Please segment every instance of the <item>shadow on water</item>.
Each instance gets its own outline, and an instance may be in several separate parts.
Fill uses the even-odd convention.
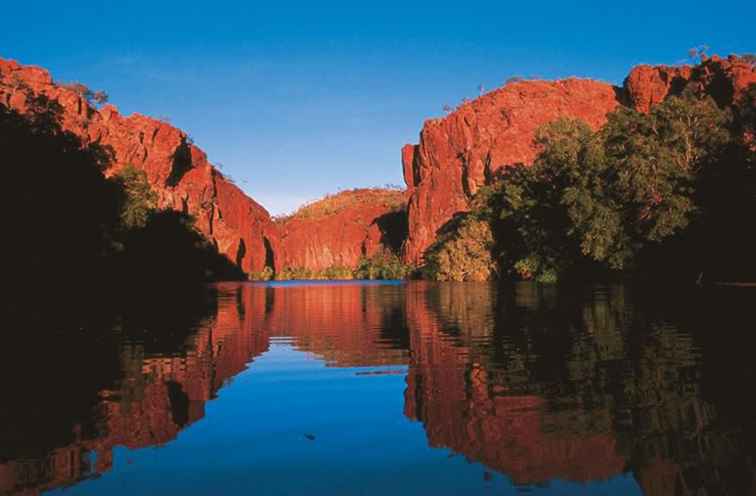
[[[754,376],[750,311],[756,292],[745,290],[685,291],[620,285],[556,288],[525,284],[507,287],[484,284],[412,282],[404,285],[320,284],[219,284],[205,304],[132,306],[121,312],[92,311],[87,319],[14,319],[6,328],[0,359],[5,405],[0,414],[0,494],[15,494],[68,486],[97,475],[124,469],[113,464],[112,449],[117,446],[136,448],[169,443],[185,428],[205,417],[205,405],[231,379],[282,338],[331,367],[407,366],[403,416],[420,422],[430,448],[446,448],[484,466],[483,478],[501,472],[516,486],[548,488],[552,481],[569,481],[587,486],[624,475],[635,480],[640,495],[750,494],[756,486],[756,413],[748,387]],[[282,401],[297,391],[282,391]],[[428,493],[438,489],[428,480]]]

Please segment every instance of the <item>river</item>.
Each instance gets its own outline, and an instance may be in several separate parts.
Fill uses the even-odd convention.
[[[271,495],[437,495],[480,494],[742,495],[756,492],[756,410],[753,399],[755,290],[743,289],[680,290],[616,284],[578,287],[412,282],[293,282],[289,283],[225,283],[214,286],[206,304],[150,308],[77,321],[29,318],[6,328],[0,363],[0,494],[131,495],[168,494],[195,495],[244,494]],[[39,292],[40,304],[53,293]]]

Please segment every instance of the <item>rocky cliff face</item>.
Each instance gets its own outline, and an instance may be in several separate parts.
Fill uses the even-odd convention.
[[[302,208],[293,215],[279,222],[280,246],[277,268],[304,268],[320,272],[330,267],[342,267],[355,268],[362,257],[370,257],[383,250],[398,252],[406,235],[406,215],[404,211],[406,196],[405,191],[377,189],[357,189],[330,196]]]
[[[205,153],[193,143],[187,134],[165,122],[138,114],[123,117],[113,105],[105,105],[98,109],[74,86],[56,83],[46,70],[0,59],[0,103],[23,114],[31,111],[30,100],[41,95],[60,106],[60,122],[63,129],[77,135],[85,145],[98,144],[113,155],[106,175],[114,175],[128,163],[145,171],[150,184],[159,197],[159,206],[189,213],[195,217],[197,227],[222,253],[248,273],[260,272],[267,266],[279,271],[288,266],[318,271],[334,266],[355,267],[362,256],[370,256],[383,249],[398,251],[406,232],[406,219],[402,210],[406,200],[405,192],[373,189],[354,190],[329,197],[304,208],[297,215],[275,224],[265,209],[249,197],[211,165]]]
[[[210,164],[204,152],[193,144],[187,134],[165,122],[137,114],[123,117],[112,104],[97,109],[75,88],[55,83],[46,70],[0,59],[0,103],[22,113],[29,111],[29,99],[41,95],[60,105],[62,127],[80,137],[85,144],[98,144],[112,152],[112,163],[106,174],[114,174],[129,163],[145,171],[162,207],[186,212],[197,218],[197,227],[222,253],[248,273],[261,271],[266,265],[277,270],[293,267],[317,271],[336,266],[354,267],[360,258],[387,248],[396,250],[405,237],[403,256],[407,263],[421,263],[424,250],[436,239],[436,232],[457,213],[467,210],[470,197],[508,164],[532,162],[538,152],[532,141],[537,127],[561,117],[580,118],[596,129],[604,123],[608,112],[623,104],[645,112],[669,95],[679,94],[686,87],[712,95],[722,106],[734,103],[756,79],[753,62],[739,57],[712,57],[696,67],[638,66],[632,70],[621,89],[605,83],[579,79],[556,81],[518,81],[464,104],[444,118],[427,121],[421,131],[419,144],[402,148],[403,173],[408,192],[385,194],[375,190],[356,190],[324,199],[322,205],[345,199],[341,207],[312,216],[297,215],[274,224],[267,211],[244,193]],[[406,201],[406,222],[397,205]]]
[[[456,213],[467,209],[469,198],[502,167],[519,162],[531,163],[538,152],[533,144],[534,132],[542,125],[563,116],[580,118],[596,129],[605,122],[605,115],[619,105],[617,95],[618,89],[608,84],[588,80],[570,79],[555,82],[537,81],[522,81],[512,83],[470,102],[464,104],[445,118],[426,121],[421,133],[419,145],[406,145],[402,151],[404,175],[410,194],[408,210],[409,224],[409,237],[404,249],[404,260],[413,263],[421,262],[423,251],[435,240],[437,231]]]
[[[271,257],[270,247],[276,244],[276,231],[267,211],[247,196],[210,164],[205,153],[193,144],[187,134],[165,122],[137,114],[123,117],[113,105],[106,105],[97,110],[76,88],[55,83],[49,73],[43,69],[0,59],[0,103],[23,114],[29,111],[29,100],[42,95],[60,106],[60,119],[63,129],[79,136],[84,144],[98,144],[112,153],[111,164],[105,174],[112,175],[128,164],[144,170],[151,185],[159,197],[159,206],[189,213],[197,219],[197,227],[221,252],[247,272],[261,270]]]
[[[595,129],[605,122],[606,114],[623,104],[645,112],[669,95],[679,94],[687,87],[710,95],[721,105],[729,105],[737,101],[747,88],[756,81],[753,62],[732,56],[725,59],[712,57],[696,67],[640,66],[633,69],[621,88],[590,80],[570,79],[559,81],[524,81],[514,82],[459,107],[447,117],[426,121],[421,132],[419,145],[406,145],[402,150],[404,178],[410,194],[408,209],[409,235],[402,254],[409,263],[421,263],[423,253],[436,238],[436,232],[456,213],[467,210],[469,200],[479,187],[494,177],[497,170],[515,163],[532,163],[538,152],[532,141],[537,128],[560,117],[579,118]]]
[[[642,112],[648,112],[652,106],[663,101],[667,96],[680,94],[687,87],[696,92],[711,95],[721,107],[731,105],[737,102],[751,84],[756,83],[756,72],[753,62],[741,57],[731,56],[725,59],[713,55],[696,67],[682,66],[677,67],[640,65],[632,69],[624,83],[624,94],[628,105]]]

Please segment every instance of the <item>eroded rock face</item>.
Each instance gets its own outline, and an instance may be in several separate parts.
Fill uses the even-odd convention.
[[[735,104],[750,85],[756,82],[756,71],[753,63],[741,57],[731,56],[724,59],[713,55],[696,67],[686,66],[657,66],[641,65],[633,68],[624,83],[624,90],[628,104],[639,111],[648,112],[652,106],[661,102],[668,96],[680,94],[687,86],[697,92],[711,95],[721,107]]]
[[[205,153],[193,144],[187,134],[165,122],[137,114],[122,116],[114,106],[108,104],[97,110],[74,88],[55,83],[48,72],[40,68],[0,59],[0,103],[21,113],[29,112],[29,99],[42,95],[61,106],[60,118],[62,127],[80,137],[84,144],[98,144],[112,153],[112,164],[105,173],[111,176],[129,164],[145,171],[148,179],[159,198],[159,206],[189,213],[196,218],[198,228],[221,252],[247,272],[262,270],[269,255],[266,251],[266,238],[269,245],[276,245],[276,231],[267,211],[247,196],[210,164]]]
[[[605,121],[605,115],[619,105],[618,88],[605,83],[579,79],[569,79],[561,81],[526,81],[514,82],[461,106],[447,117],[426,121],[420,135],[420,145],[406,145],[402,151],[404,175],[410,194],[408,210],[409,224],[409,235],[403,254],[406,262],[419,263],[425,250],[435,239],[436,233],[455,213],[466,210],[471,196],[501,168],[516,163],[532,163],[538,151],[533,143],[535,132],[540,126],[561,117],[581,118],[594,128],[600,127]]]
[[[280,242],[280,256],[275,268],[304,268],[320,272],[330,267],[355,268],[362,257],[370,257],[381,251],[398,252],[406,235],[406,214],[403,207],[406,201],[405,191],[377,189],[356,189],[327,197],[301,209],[295,214],[279,222]]]
[[[421,132],[419,145],[406,145],[402,150],[403,173],[410,195],[408,208],[409,234],[403,253],[405,261],[416,264],[422,261],[423,253],[435,239],[437,231],[457,213],[467,210],[470,197],[503,167],[517,163],[531,164],[539,152],[533,142],[535,132],[539,127],[560,117],[581,119],[596,130],[605,122],[607,113],[624,104],[644,113],[670,95],[679,95],[687,87],[699,93],[711,95],[721,107],[737,103],[748,87],[756,82],[756,73],[753,62],[741,57],[731,56],[725,59],[714,56],[695,66],[638,66],[631,71],[622,88],[591,80],[571,79],[560,81],[521,81],[512,83],[461,106],[444,118],[426,121]]]

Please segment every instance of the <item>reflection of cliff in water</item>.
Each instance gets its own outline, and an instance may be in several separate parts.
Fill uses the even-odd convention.
[[[526,285],[503,291],[485,285],[447,284],[408,291],[407,316],[411,338],[412,358],[407,380],[405,415],[423,422],[431,446],[446,447],[508,475],[518,484],[540,483],[555,479],[583,482],[606,479],[630,470],[646,495],[754,493],[753,438],[754,408],[749,404],[727,404],[716,385],[732,383],[731,367],[754,371],[741,347],[750,343],[746,327],[721,329],[717,326],[736,326],[743,321],[734,313],[749,308],[724,296],[694,295],[680,309],[661,307],[668,301],[648,297],[634,305],[629,292],[618,285],[590,295],[573,295]],[[710,320],[698,319],[696,314],[720,316]],[[717,365],[730,360],[730,366]]]
[[[397,348],[403,345],[401,288],[388,286],[335,286],[311,288],[288,288],[230,284],[219,286],[217,306],[189,319],[183,317],[179,320],[143,312],[136,321],[111,316],[89,330],[55,323],[40,329],[19,329],[23,338],[3,346],[0,375],[7,383],[0,418],[0,494],[29,494],[69,485],[111,469],[113,447],[139,448],[163,444],[175,439],[181,429],[204,417],[205,402],[214,398],[225,382],[245,369],[251,360],[268,350],[271,336],[294,336],[294,346],[317,355],[338,366],[406,363],[406,351]],[[178,307],[173,315],[181,315],[187,308]]]
[[[404,322],[404,291],[402,285],[372,285],[307,283],[290,285],[237,285],[232,283],[220,287],[233,293],[240,309],[261,308],[252,317],[256,331],[270,337],[291,337],[296,348],[313,353],[326,361],[329,365],[342,367],[398,364],[407,363],[407,331]]]
[[[4,397],[0,417],[0,494],[35,494],[101,474],[112,468],[114,446],[139,448],[173,441],[182,429],[203,418],[206,402],[215,398],[223,385],[279,339],[339,367],[409,364],[405,400],[405,416],[422,421],[430,446],[445,447],[507,475],[519,484],[543,483],[556,479],[586,482],[632,473],[646,495],[754,494],[755,410],[751,404],[749,382],[754,376],[749,320],[750,296],[739,293],[649,294],[616,286],[587,292],[523,285],[505,289],[486,284],[418,283],[400,285],[292,285],[222,284],[208,306],[180,304],[175,308],[160,304],[157,311],[131,309],[119,316],[108,315],[82,323],[57,319],[40,323],[14,322],[0,349],[0,379]],[[201,309],[187,315],[187,307]]]

